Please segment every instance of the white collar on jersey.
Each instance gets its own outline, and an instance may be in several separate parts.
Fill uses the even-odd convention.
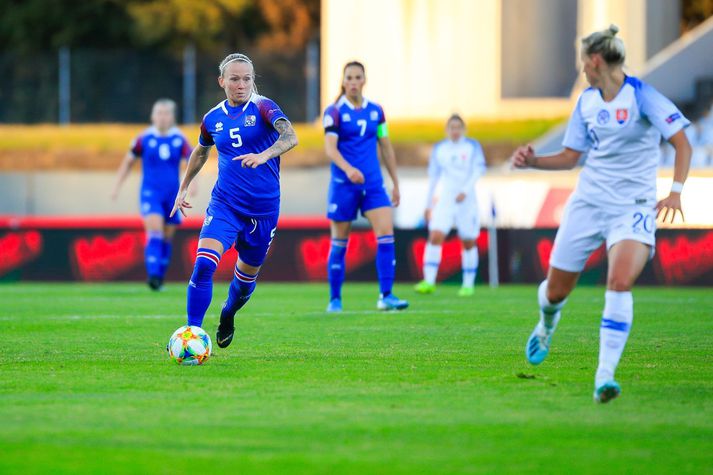
[[[242,111],[244,112],[248,106],[253,100],[255,96],[255,93],[252,93],[249,99],[245,103],[243,107],[242,106]],[[221,102],[220,106],[226,115],[230,115],[227,109],[226,105],[229,101],[227,99],[222,102]]]
[[[166,131],[166,132],[162,134],[158,129],[158,128],[154,126],[150,126],[146,131],[145,134],[148,135],[148,134],[153,135],[159,137],[166,137],[170,136],[175,135],[180,132],[179,131],[176,126],[173,126]]]
[[[342,95],[337,102],[338,107],[344,104],[346,104],[350,109],[354,110],[355,106],[347,99],[346,95]],[[369,101],[364,97],[361,105],[360,108],[366,108],[369,103]]]

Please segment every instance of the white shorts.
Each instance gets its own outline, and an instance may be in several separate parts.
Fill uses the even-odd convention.
[[[568,272],[582,272],[589,257],[604,241],[608,250],[615,244],[623,240],[634,240],[649,245],[651,249],[650,259],[654,256],[656,223],[655,209],[649,206],[624,206],[616,208],[606,208],[590,204],[573,197],[568,202],[554,242],[554,246],[550,259],[550,266]]]
[[[432,210],[431,219],[428,226],[430,231],[439,231],[447,235],[456,226],[460,239],[467,240],[474,240],[479,236],[480,230],[480,226],[477,203],[467,199],[459,203],[446,203],[439,201]]]

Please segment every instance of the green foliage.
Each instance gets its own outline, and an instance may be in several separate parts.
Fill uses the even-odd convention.
[[[185,283],[175,283],[158,295],[137,284],[7,284],[0,287],[0,312],[5,350],[0,360],[0,473],[307,473],[311,474],[518,473],[711,473],[713,446],[713,348],[711,344],[713,295],[708,289],[635,289],[636,312],[634,328],[618,372],[624,395],[610,405],[596,406],[591,399],[604,288],[579,287],[570,298],[548,360],[537,368],[526,364],[523,347],[536,319],[536,287],[508,286],[493,291],[479,286],[473,299],[456,299],[457,287],[441,286],[433,296],[417,296],[404,285],[396,289],[399,296],[411,299],[412,307],[403,313],[376,313],[376,284],[346,284],[343,315],[325,315],[327,285],[259,284],[256,293],[237,319],[237,336],[230,349],[216,351],[204,367],[180,367],[168,360],[164,347],[171,333],[184,322]],[[213,335],[228,283],[218,283],[205,328]]]

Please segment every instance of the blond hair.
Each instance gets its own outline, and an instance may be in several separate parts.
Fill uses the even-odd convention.
[[[608,29],[592,33],[581,40],[582,46],[582,50],[586,55],[590,56],[594,54],[600,54],[607,64],[612,65],[623,65],[625,58],[625,50],[623,41],[615,35],[620,31],[617,25],[611,24]]]
[[[223,77],[226,68],[228,64],[235,62],[240,62],[248,64],[251,66],[253,79],[252,91],[254,94],[258,94],[257,86],[255,80],[255,71],[254,66],[251,60],[248,56],[241,53],[232,53],[227,56],[223,59],[219,65],[220,76]]]

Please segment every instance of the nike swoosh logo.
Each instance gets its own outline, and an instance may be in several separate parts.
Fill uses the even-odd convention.
[[[223,343],[231,338],[232,338],[234,333],[231,333],[231,334],[227,336],[223,339],[218,341],[219,344],[223,344]]]

